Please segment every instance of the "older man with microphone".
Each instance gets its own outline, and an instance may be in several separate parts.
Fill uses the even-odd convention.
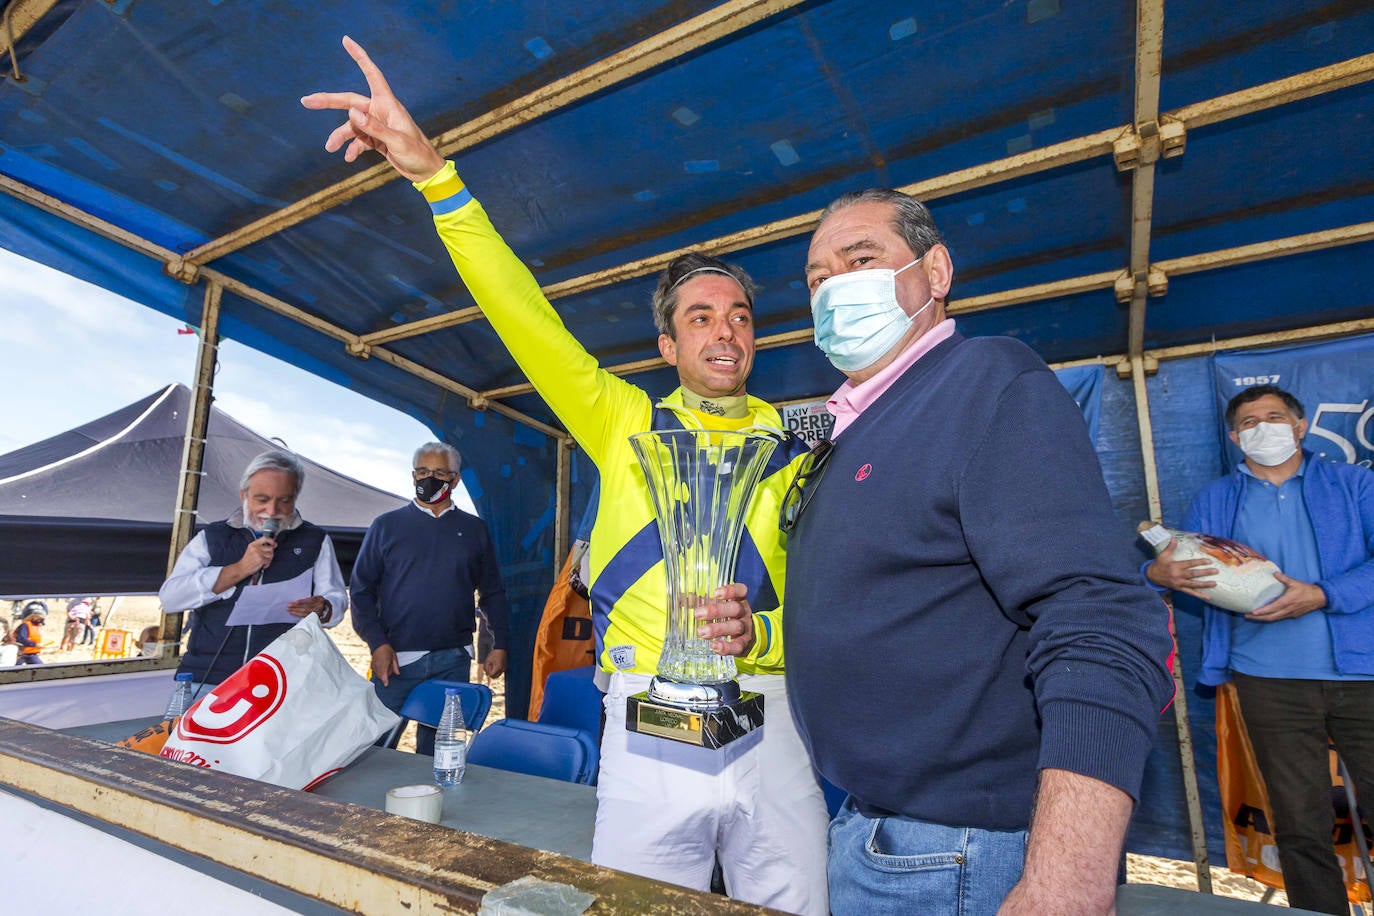
[[[240,494],[242,505],[228,519],[205,526],[186,546],[158,595],[164,609],[193,611],[187,649],[183,655],[177,672],[191,672],[196,682],[213,685],[221,682],[293,625],[295,620],[315,613],[326,627],[338,624],[348,606],[345,585],[330,537],[320,528],[302,519],[295,505],[305,477],[301,460],[289,451],[271,450],[254,457],[242,475]]]

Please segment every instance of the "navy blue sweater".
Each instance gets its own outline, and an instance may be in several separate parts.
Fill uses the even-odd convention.
[[[374,650],[387,643],[396,651],[430,651],[470,645],[476,628],[474,590],[480,592],[482,609],[487,618],[496,649],[508,648],[508,608],[495,551],[484,521],[457,508],[436,517],[410,503],[377,517],[368,530],[353,568],[350,583],[352,621],[356,632]]]
[[[1136,797],[1159,714],[1174,689],[1166,662],[1172,650],[1166,607],[1140,577],[1129,534],[1115,517],[1081,413],[1054,375],[1032,351],[1010,338],[965,339],[956,333],[914,364],[840,436],[812,498],[789,539],[784,624],[788,686],[793,713],[821,774],[851,794],[865,815],[899,814],[947,825],[1004,830],[1028,827],[1039,768],[1060,768],[1106,781]]]

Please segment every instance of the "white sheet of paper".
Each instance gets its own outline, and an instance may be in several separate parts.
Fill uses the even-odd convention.
[[[312,570],[308,569],[296,577],[280,582],[244,586],[227,622],[230,627],[257,624],[296,623],[300,620],[286,610],[287,603],[311,596]]]

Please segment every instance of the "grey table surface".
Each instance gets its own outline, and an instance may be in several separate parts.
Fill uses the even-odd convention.
[[[468,765],[462,784],[444,789],[443,825],[448,827],[589,861],[596,810],[596,788],[486,767]],[[311,793],[317,796],[383,810],[387,790],[398,786],[433,783],[432,757],[376,747],[365,750],[362,755]],[[64,733],[114,743],[158,720],[145,718],[62,729]]]
[[[595,788],[477,766],[468,765],[462,785],[446,788],[442,825],[589,861],[596,808]],[[317,796],[383,810],[386,790],[397,786],[432,782],[432,758],[378,747],[369,749],[358,759],[314,791]],[[1175,914],[1198,914],[1202,916],[1261,916],[1275,908],[1268,905],[1174,888],[1137,884],[1118,887],[1117,908],[1118,916],[1171,916]],[[156,720],[147,718],[64,729],[64,733],[115,743]],[[1295,914],[1306,911],[1286,910]]]

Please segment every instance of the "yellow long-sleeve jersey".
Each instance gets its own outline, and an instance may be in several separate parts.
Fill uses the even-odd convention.
[[[591,602],[601,668],[654,675],[665,635],[667,596],[663,554],[648,486],[629,442],[630,435],[655,429],[680,428],[671,410],[657,410],[647,392],[605,371],[566,328],[524,264],[513,254],[449,163],[438,174],[416,185],[430,203],[438,232],[467,288],[526,376],[597,467],[601,477],[600,496],[589,549]],[[776,450],[751,502],[734,579],[748,585],[756,638],[751,654],[737,661],[743,673],[779,673],[783,665],[781,602],[785,569],[784,535],[777,529],[780,504],[806,448],[799,440],[790,439]],[[729,419],[689,410],[706,429],[737,430],[752,426],[782,427],[780,416],[771,405],[750,396],[747,417]],[[661,401],[686,412],[680,388]]]

